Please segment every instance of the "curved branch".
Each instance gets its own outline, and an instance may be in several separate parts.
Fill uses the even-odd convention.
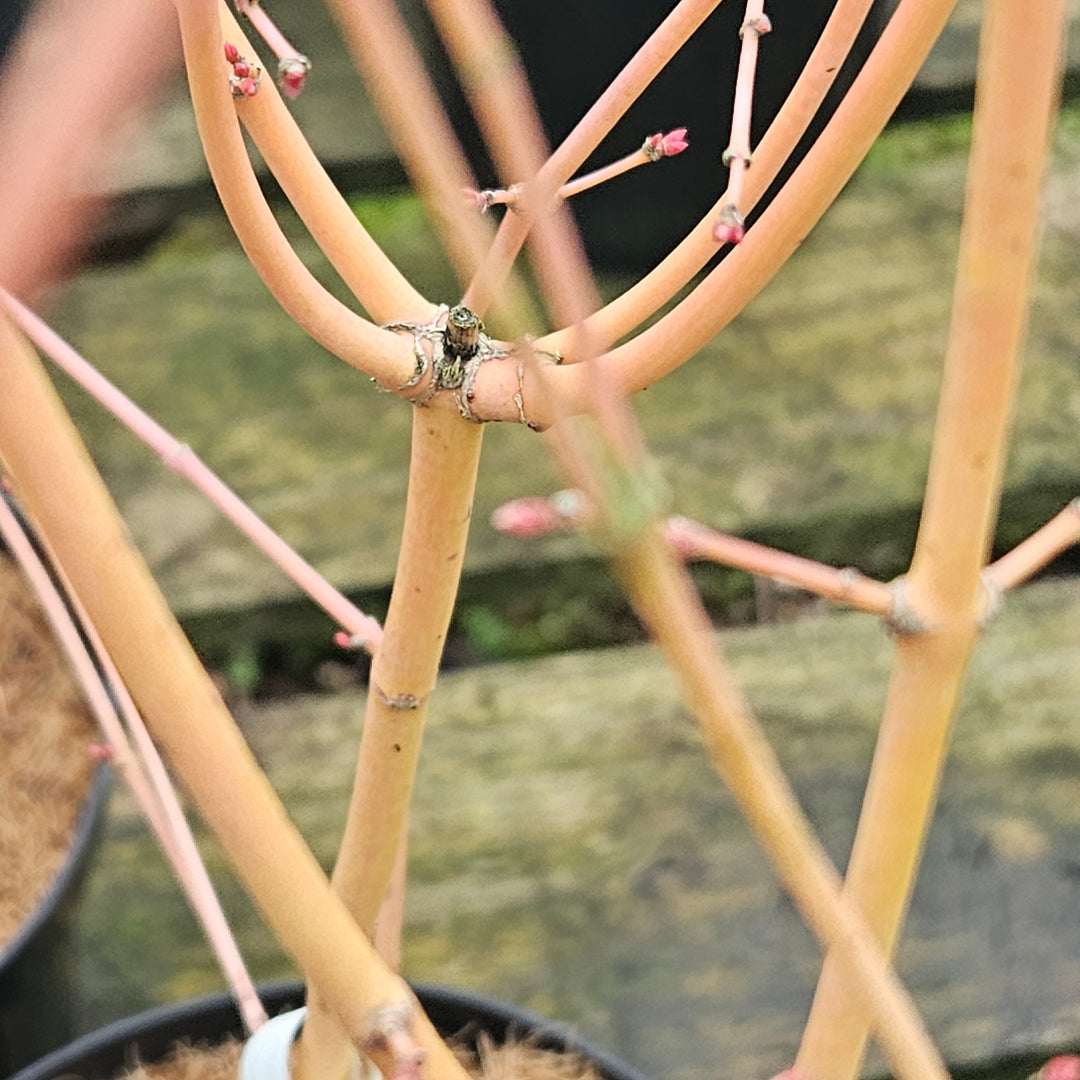
[[[542,206],[554,200],[556,192],[576,171],[627,110],[722,0],[681,0],[627,64],[550,157],[536,176],[530,197]],[[490,305],[526,239],[532,222],[525,215],[507,215],[502,221],[491,250],[466,293],[464,302],[474,310],[482,313]]]
[[[456,272],[463,282],[473,273],[490,244],[491,226],[467,211],[462,189],[472,183],[471,172],[420,57],[396,8],[386,0],[371,0],[362,6],[338,0],[328,0],[328,7],[412,181],[425,204]]]
[[[320,285],[291,248],[264,199],[246,153],[225,74],[220,31],[214,0],[194,0],[177,4],[193,105],[208,164],[231,225],[255,268],[282,308],[322,346],[388,388],[397,390],[407,382],[415,369],[410,347],[400,336],[380,329],[347,308]]]
[[[743,309],[795,250],[845,184],[892,113],[942,29],[957,0],[903,0],[885,34],[837,113],[788,183],[735,251],[670,313],[629,342],[599,357],[618,389],[628,394],[648,387],[690,358]],[[517,388],[511,364],[485,364],[476,380],[473,413],[482,420],[520,420],[520,414],[511,397],[517,391],[530,405],[526,410],[528,422],[541,428],[563,414],[584,412],[589,398],[589,379],[581,365],[558,367],[547,365],[526,372],[523,387]],[[535,342],[535,350],[552,351],[554,336]]]
[[[740,205],[748,213],[763,196],[806,131],[835,80],[869,12],[873,0],[839,0],[799,78],[753,154],[753,167],[747,171]],[[607,347],[636,328],[672,298],[698,272],[719,249],[711,231],[718,215],[731,198],[727,189],[674,250],[638,282],[587,319],[588,328],[601,347]],[[566,351],[568,334],[561,330],[538,341],[537,347],[551,351]]]
[[[319,246],[350,290],[375,321],[383,323],[407,317],[430,322],[438,307],[425,299],[410,283],[375,242],[333,184],[270,80],[264,80],[257,95],[238,103],[237,113],[285,194]],[[224,0],[219,0],[218,6],[222,35],[250,57],[256,54]]]

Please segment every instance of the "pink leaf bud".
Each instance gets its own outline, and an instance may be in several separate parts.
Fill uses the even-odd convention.
[[[239,79],[236,86],[240,96],[252,97],[258,92],[258,82],[253,78],[248,77]]]
[[[357,649],[362,647],[368,641],[364,636],[357,634],[350,634],[344,631],[339,631],[334,634],[333,638],[334,644],[343,649]]]
[[[675,155],[686,149],[689,144],[685,137],[688,130],[684,127],[675,129],[666,134],[659,132],[646,138],[640,150],[652,161],[659,161],[662,157]]]
[[[505,535],[521,538],[537,538],[565,528],[566,524],[565,518],[553,507],[546,497],[515,499],[497,508],[492,515],[491,522],[494,528]]]
[[[713,228],[713,239],[720,244],[732,243],[737,245],[744,238],[746,230],[745,223],[741,215],[733,204],[728,204],[722,210],[720,216]]]
[[[226,41],[224,44],[224,53],[226,61],[233,65],[241,59],[241,55],[238,49],[233,43]]]
[[[685,150],[689,145],[687,138],[687,128],[681,127],[672,130],[661,137],[660,142],[661,150],[664,156],[674,156]]]
[[[239,79],[248,78],[252,76],[252,66],[246,61],[241,59],[234,62],[233,67],[234,75]]]
[[[1064,1054],[1053,1057],[1045,1063],[1036,1075],[1041,1080],[1080,1080],[1080,1056],[1069,1054]]]
[[[306,79],[311,69],[311,63],[305,56],[285,57],[279,61],[278,69],[279,77],[279,84],[283,93],[292,100],[298,97],[306,83]]]

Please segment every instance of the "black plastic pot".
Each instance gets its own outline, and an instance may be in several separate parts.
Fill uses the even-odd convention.
[[[242,1035],[242,1024],[233,999],[224,993],[183,1003],[161,1007],[89,1034],[18,1073],[12,1080],[53,1080],[74,1075],[83,1080],[106,1080],[137,1059],[148,1064],[163,1058],[177,1040],[216,1043],[228,1035]],[[481,1032],[486,1032],[497,1042],[504,1041],[511,1032],[532,1037],[540,1047],[558,1051],[572,1051],[589,1060],[604,1080],[647,1080],[644,1076],[616,1058],[577,1038],[567,1025],[554,1023],[530,1012],[486,996],[432,984],[417,984],[414,988],[428,1016],[443,1036],[460,1035],[464,1042],[473,1044]],[[284,983],[260,987],[260,998],[271,1016],[303,1005],[304,991],[300,983]]]
[[[585,169],[608,163],[638,147],[647,135],[681,126],[689,128],[690,150],[657,166],[639,169],[571,200],[590,257],[596,265],[640,270],[664,257],[720,196],[728,176],[720,158],[728,143],[744,1],[729,0],[718,7],[628,112],[585,165]],[[675,0],[494,0],[505,27],[516,43],[531,82],[550,143],[557,145],[672,8]],[[793,86],[832,11],[836,0],[772,0],[765,6],[775,30],[760,42],[751,143],[757,143]],[[801,158],[860,69],[884,25],[887,2],[878,0],[835,85],[790,166]],[[442,89],[482,186],[497,182],[462,100],[442,74]]]
[[[74,914],[80,891],[103,823],[112,770],[102,762],[96,768],[85,800],[74,825],[66,856],[26,921],[0,950],[0,1076],[4,1076],[71,1039],[73,1031],[70,958],[70,944]],[[63,596],[65,591],[50,562],[49,554],[33,530],[10,491],[0,488],[0,493]],[[69,604],[69,611],[79,626],[77,615]],[[0,556],[8,550],[0,542]]]
[[[110,769],[103,763],[96,768],[90,791],[77,819],[67,857],[26,922],[0,952],[0,1076],[4,1076],[72,1038],[70,942],[74,910],[102,822],[110,783]]]

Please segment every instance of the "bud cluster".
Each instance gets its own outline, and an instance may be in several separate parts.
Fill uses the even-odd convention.
[[[262,67],[258,62],[245,58],[234,44],[230,42],[224,42],[224,53],[226,61],[232,66],[232,73],[229,78],[229,84],[234,96],[240,98],[253,96],[257,93],[262,75]]]

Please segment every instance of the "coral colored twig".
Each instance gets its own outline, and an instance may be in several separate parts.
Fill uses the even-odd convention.
[[[872,0],[839,0],[794,87],[754,152],[754,168],[747,173],[744,189],[744,212],[748,212],[766,191],[808,127],[839,72],[871,6]],[[697,273],[717,251],[711,230],[728,198],[726,191],[672,252],[640,280],[588,319],[591,331],[605,347],[630,333],[663,305]],[[563,333],[558,332],[543,339],[541,347],[559,349]],[[505,222],[496,243],[501,243]],[[574,357],[567,356],[567,362],[574,363]]]
[[[307,56],[295,49],[273,21],[258,0],[235,0],[237,10],[249,20],[279,61],[278,70],[279,84],[283,93],[290,98],[296,98],[301,93],[312,64]]]
[[[210,0],[194,0],[177,5],[193,106],[207,162],[228,218],[250,261],[283,309],[323,347],[378,381],[381,386],[396,392],[420,392],[419,388],[407,387],[415,368],[411,345],[400,336],[375,326],[333,297],[310,273],[293,250],[269,208],[252,169],[231,96],[216,5]]]
[[[1080,498],[1073,501],[1052,519],[1008,553],[997,560],[986,569],[985,574],[992,586],[1002,592],[1008,591],[1031,577],[1064,551],[1080,541]]]
[[[310,597],[341,625],[347,637],[346,644],[374,653],[382,641],[382,629],[376,620],[362,612],[337,590],[279,536],[204,464],[187,445],[179,442],[102,375],[84,358],[32,312],[13,297],[0,290],[0,302],[28,337],[60,367],[161,457],[163,463],[193,484],[247,537]]]
[[[728,534],[718,532],[685,517],[670,517],[662,525],[665,537],[684,559],[710,560],[788,585],[792,585],[833,602],[885,618],[891,615],[895,594],[889,585],[868,578],[852,568],[839,569]],[[588,523],[594,515],[581,491],[569,489],[548,497],[519,498],[502,505],[492,515],[491,524],[500,532],[521,538],[532,538],[572,529]],[[1074,526],[1080,531],[1080,514]]]
[[[608,165],[563,184],[558,191],[559,196],[564,199],[596,186],[641,165],[656,163],[666,157],[676,156],[689,146],[686,127],[679,127],[665,133],[659,132],[646,138],[638,150]]]
[[[537,176],[534,191],[538,212],[544,212],[541,197],[547,192],[553,200],[561,184],[567,182],[626,111],[718,4],[721,0],[680,0],[544,164]],[[501,224],[494,243],[479,272],[466,291],[464,303],[482,314],[499,293],[503,282],[527,237],[531,224],[530,220],[507,216]]]
[[[906,605],[926,631],[898,638],[877,745],[845,879],[844,894],[859,907],[886,954],[892,954],[906,913],[932,815],[964,673],[985,615],[985,559],[996,519],[1035,263],[1042,184],[1060,92],[1061,71],[1057,62],[1067,24],[1063,0],[1044,0],[1036,14],[1010,0],[988,0],[983,9],[970,154],[951,323],[923,508],[910,571],[904,579]],[[796,1063],[808,1076],[847,1080],[858,1074],[868,1031],[866,1012],[833,954],[826,956]]]
[[[771,30],[771,25],[764,11],[764,0],[747,0],[745,15],[740,34],[742,41],[735,90],[730,142],[724,153],[724,162],[729,168],[727,200],[713,229],[713,236],[717,243],[740,243],[745,233],[745,208],[743,198],[743,185],[745,174],[751,160],[750,131],[754,86],[760,37]]]
[[[465,281],[474,272],[490,242],[491,228],[464,211],[460,192],[471,184],[470,168],[443,111],[437,95],[400,14],[389,0],[368,0],[362,6],[342,0],[329,0],[328,8],[338,24],[344,40],[416,190],[422,198],[458,276]]]
[[[792,585],[830,601],[885,618],[891,615],[894,603],[894,591],[886,584],[869,578],[852,568],[839,569],[734,536],[717,532],[686,518],[674,517],[665,522],[664,533],[684,558],[710,560],[785,584]]]
[[[564,184],[557,190],[559,198],[566,199],[599,185],[640,166],[657,162],[663,158],[677,155],[689,146],[686,128],[676,128],[665,134],[660,132],[647,137],[639,149],[609,164]],[[482,212],[494,205],[507,205],[516,210],[528,209],[520,204],[521,185],[514,185],[509,188],[480,191],[466,189],[467,201]]]
[[[168,776],[136,709],[97,636],[69,588],[68,596],[101,667],[96,667],[83,642],[71,612],[5,498],[0,498],[0,534],[23,568],[85,694],[87,702],[113,751],[112,761],[129,785],[205,932],[238,1003],[245,1028],[252,1034],[267,1020],[266,1015],[226,919]],[[131,747],[124,724],[135,739],[137,750]],[[107,691],[103,673],[113,696]],[[122,724],[116,707],[125,718]]]
[[[256,96],[237,103],[237,113],[271,171],[320,248],[357,299],[377,324],[407,317],[430,322],[438,307],[426,301],[376,244],[328,176],[278,93],[267,83]],[[253,51],[227,4],[222,0],[217,7],[224,41],[238,44],[240,51]]]

